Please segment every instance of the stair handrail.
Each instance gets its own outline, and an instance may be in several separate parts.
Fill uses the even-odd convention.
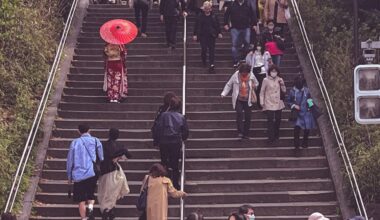
[[[187,47],[186,42],[187,44],[187,16],[184,16],[184,22],[183,43],[183,73],[182,78],[183,76],[182,83],[182,113],[185,117],[186,113],[186,72],[187,54],[187,50],[186,52]],[[181,191],[184,191],[185,177],[185,172],[186,146],[184,142],[182,142],[182,148],[181,169],[181,177],[180,181],[181,183],[180,185]],[[185,203],[183,198],[181,198],[180,201],[180,220],[184,220],[184,207]]]
[[[7,200],[4,211],[4,213],[12,211],[23,175],[30,156],[31,151],[33,147],[36,136],[45,110],[47,105],[48,98],[52,88],[57,71],[62,55],[63,50],[67,39],[67,36],[70,30],[75,11],[79,0],[73,0],[64,28],[57,50],[54,61],[49,72],[48,78],[36,113],[22,154],[19,162]]]
[[[345,168],[348,175],[350,184],[354,195],[358,211],[361,216],[364,214],[365,219],[368,220],[368,218],[366,210],[356,178],[344,141],[340,130],[328,92],[325,84],[323,80],[322,73],[319,67],[316,59],[313,52],[312,46],[309,39],[301,14],[299,10],[298,4],[296,0],[291,0],[295,15],[307,52],[309,58],[320,89],[322,95],[324,100],[330,121],[332,125],[335,137],[338,144],[339,150],[342,156]]]

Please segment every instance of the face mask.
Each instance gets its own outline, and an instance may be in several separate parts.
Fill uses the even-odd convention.
[[[251,220],[255,220],[255,215],[253,214],[249,215],[247,215],[248,219]]]
[[[278,73],[273,71],[271,73],[270,71],[270,76],[273,78],[277,77]]]

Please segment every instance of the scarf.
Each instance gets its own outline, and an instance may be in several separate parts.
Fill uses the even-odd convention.
[[[247,97],[248,95],[248,86],[249,78],[249,74],[245,76],[242,76],[240,73],[239,76],[241,83],[240,89],[239,93],[241,97]]]

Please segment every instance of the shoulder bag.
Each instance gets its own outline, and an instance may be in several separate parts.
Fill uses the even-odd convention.
[[[139,197],[136,204],[136,208],[140,211],[145,211],[147,206],[147,201],[148,189],[149,177],[148,175],[147,179],[144,184],[143,189],[140,193]]]

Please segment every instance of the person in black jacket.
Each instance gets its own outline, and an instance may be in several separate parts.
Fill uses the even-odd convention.
[[[212,13],[212,3],[208,1],[205,1],[202,8],[203,12],[197,18],[194,29],[193,40],[199,40],[201,45],[201,54],[202,62],[203,66],[206,66],[206,62],[207,50],[209,50],[209,64],[210,62],[209,70],[210,72],[214,70],[215,65],[214,64],[215,44],[215,40],[217,37],[222,38],[222,36],[217,16]]]
[[[252,29],[256,31],[257,27],[257,17],[256,12],[254,12],[246,0],[235,0],[225,13],[224,18],[224,27],[226,31],[231,30],[232,46],[232,56],[235,69],[238,65],[239,60],[243,58],[248,53],[249,49],[250,42],[251,30]],[[238,54],[242,44],[244,45],[244,51],[242,55]],[[231,23],[231,25],[228,24]]]
[[[165,29],[167,46],[172,49],[175,49],[176,40],[176,36],[177,22],[179,18],[179,15],[182,14],[183,16],[187,16],[187,14],[185,10],[185,4],[184,0],[161,0],[160,5],[160,19],[165,25]]]
[[[133,156],[129,153],[128,149],[116,141],[119,137],[119,130],[115,128],[111,128],[109,131],[109,139],[105,142],[102,143],[103,147],[104,156],[104,160],[101,162],[100,167],[101,175],[106,175],[104,174],[110,173],[116,170],[118,170],[118,165],[117,167],[116,162],[124,156],[128,158],[130,158]],[[110,209],[112,210],[105,210],[102,214],[103,219],[114,219],[114,209]]]
[[[161,157],[161,162],[168,170],[174,186],[177,189],[179,189],[179,182],[178,184],[179,176],[179,161],[182,142],[188,138],[189,132],[186,120],[184,116],[179,112],[181,108],[181,100],[177,97],[173,97],[170,101],[170,103],[168,111],[162,113],[158,119],[156,126],[154,127],[153,136],[154,144],[159,146]]]

